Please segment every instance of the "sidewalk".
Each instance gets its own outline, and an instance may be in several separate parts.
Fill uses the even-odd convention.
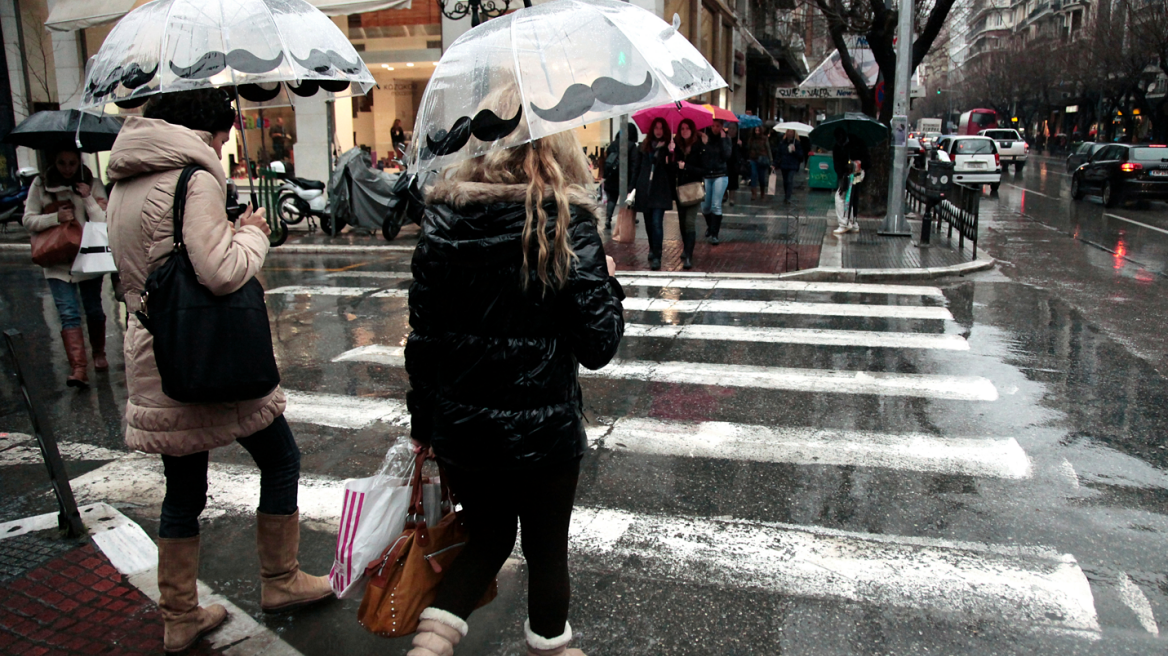
[[[163,626],[157,602],[157,548],[139,526],[106,503],[99,503],[79,508],[89,535],[73,541],[61,538],[56,528],[57,514],[53,513],[0,524],[0,653],[16,656],[155,654],[162,652]],[[230,614],[225,624],[185,653],[194,656],[295,656],[300,653],[231,603],[200,583],[201,604],[224,603]]]

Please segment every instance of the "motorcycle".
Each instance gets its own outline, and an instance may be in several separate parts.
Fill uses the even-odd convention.
[[[283,163],[275,160],[271,165],[271,170],[279,174],[284,183],[279,189],[276,204],[276,215],[289,225],[296,225],[309,218],[311,227],[313,218],[320,220],[322,226],[327,230],[326,224],[329,220],[324,193],[325,183],[286,175]]]
[[[4,225],[4,230],[7,231],[9,222],[21,222],[24,214],[25,204],[32,182],[38,174],[36,169],[29,167],[18,169],[17,176],[20,187],[0,191],[0,225]]]
[[[340,156],[329,182],[329,220],[327,225],[323,219],[321,225],[328,234],[335,235],[347,224],[359,230],[373,231],[379,229],[386,240],[394,240],[404,223],[419,223],[424,205],[414,183],[414,176],[403,173],[388,174],[373,168],[370,154],[355,147]]]

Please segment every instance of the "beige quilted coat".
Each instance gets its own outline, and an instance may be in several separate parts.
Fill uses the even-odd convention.
[[[190,179],[184,221],[184,238],[192,264],[201,283],[220,296],[237,290],[261,269],[269,247],[268,238],[256,227],[235,228],[225,217],[226,182],[221,163],[210,145],[210,134],[176,126],[157,119],[128,118],[111,152],[109,176],[114,182],[107,211],[110,243],[131,313],[124,342],[128,394],[126,442],[130,448],[151,453],[185,455],[219,447],[263,429],[284,412],[285,398],[280,387],[263,399],[231,404],[183,404],[164,395],[153,352],[153,337],[134,317],[147,276],[165,261],[172,250],[174,189],[182,168],[190,164],[200,164],[207,172],[198,172]]]

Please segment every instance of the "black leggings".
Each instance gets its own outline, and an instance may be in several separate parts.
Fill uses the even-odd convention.
[[[259,512],[274,515],[290,515],[296,512],[300,461],[300,454],[293,435],[282,414],[268,427],[238,441],[251,454],[261,473]],[[166,481],[166,491],[162,506],[159,531],[159,538],[181,539],[199,535],[199,516],[206,506],[209,452],[205,451],[184,456],[162,456]]]
[[[473,472],[447,467],[443,469],[458,500],[463,505],[469,536],[468,542],[440,583],[433,606],[467,619],[514,549],[518,520],[522,525],[522,548],[529,569],[528,610],[532,631],[546,639],[563,635],[570,602],[570,582],[567,560],[569,526],[580,469],[580,458],[536,471],[506,474],[495,471]]]

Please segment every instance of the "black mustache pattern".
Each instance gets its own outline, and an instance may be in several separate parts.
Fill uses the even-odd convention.
[[[360,69],[360,61],[354,62],[349,62],[333,51],[324,52],[313,48],[307,58],[303,59],[293,56],[295,61],[305,68],[323,74],[328,72],[331,67],[345,73],[356,74]]]
[[[114,104],[123,109],[133,109],[142,106],[149,100],[151,96],[145,95],[140,97],[121,101],[116,101]]]
[[[440,157],[454,153],[462,149],[468,142],[472,135],[481,141],[488,142],[504,138],[512,133],[519,125],[522,115],[522,108],[520,108],[512,119],[502,119],[489,109],[481,110],[473,119],[465,116],[457,119],[450,130],[441,130],[433,136],[427,135],[427,146],[428,154],[424,152],[423,157]]]
[[[283,52],[279,53],[276,57],[270,60],[261,59],[250,52],[242,49],[237,49],[225,54],[217,51],[207,52],[192,65],[184,67],[180,67],[172,60],[169,65],[171,70],[176,76],[186,79],[206,79],[219,73],[229,66],[236,71],[243,73],[256,74],[268,72],[278,67],[283,61]]]
[[[555,106],[549,109],[540,108],[533,103],[529,103],[531,110],[542,119],[551,122],[566,122],[580,117],[591,111],[597,101],[608,105],[617,106],[634,103],[647,97],[652,91],[654,83],[651,73],[646,72],[645,80],[639,85],[627,85],[608,77],[600,77],[590,85],[574,84],[567,88],[560,100]]]
[[[90,95],[95,98],[101,98],[110,94],[120,84],[127,89],[135,89],[147,83],[154,78],[158,70],[157,64],[151,71],[145,71],[135,62],[126,67],[119,66],[109,73],[101,83],[91,82],[89,86]]]
[[[302,80],[299,85],[295,86],[291,84],[287,84],[289,90],[297,95],[301,97],[309,97],[315,94],[319,89],[319,84],[314,80]]]
[[[674,75],[665,77],[681,90],[686,90],[700,83],[712,83],[716,75],[715,71],[708,63],[703,67],[689,60],[674,60],[672,63],[674,71]]]
[[[238,94],[245,99],[254,102],[265,102],[276,98],[280,92],[280,86],[277,82],[272,89],[268,89],[258,84],[245,84],[237,87]]]

